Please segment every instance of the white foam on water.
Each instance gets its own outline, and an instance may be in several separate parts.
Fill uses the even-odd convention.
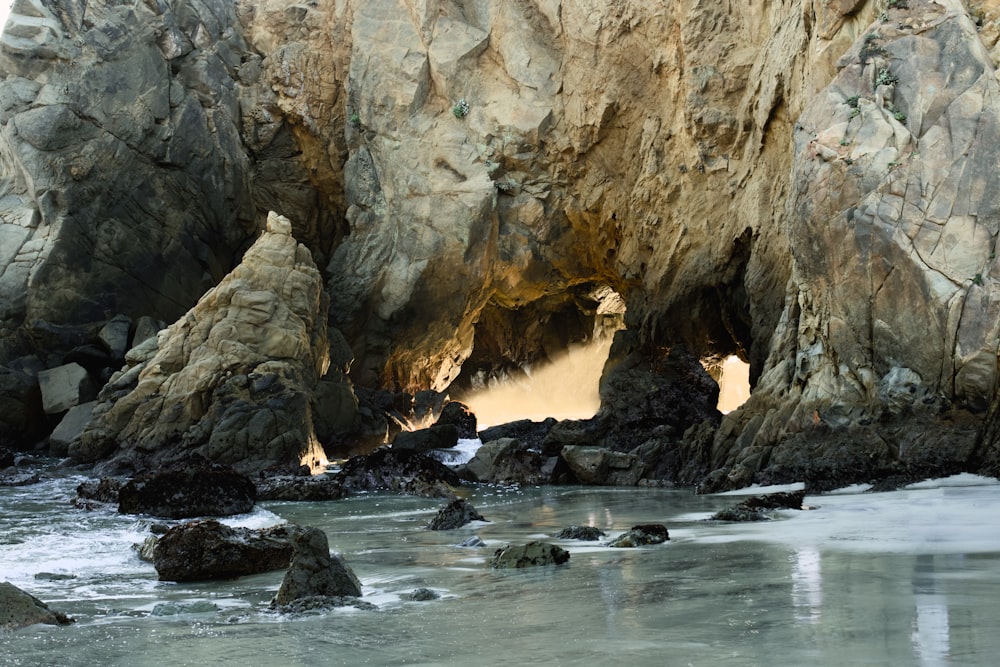
[[[476,452],[482,445],[482,441],[477,438],[473,439],[459,439],[458,443],[454,448],[429,451],[427,455],[449,466],[457,466],[466,464],[474,458]]]
[[[761,495],[773,493],[798,491],[805,489],[805,484],[801,482],[781,485],[769,485],[767,486],[753,485],[739,489],[716,493],[709,495],[724,496],[734,496]]]

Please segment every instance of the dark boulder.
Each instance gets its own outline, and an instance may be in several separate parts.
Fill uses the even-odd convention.
[[[427,588],[417,588],[410,592],[402,595],[402,599],[413,601],[427,601],[439,599],[441,597],[439,593]]]
[[[438,461],[415,452],[382,448],[369,455],[353,457],[345,463],[339,475],[345,490],[351,492],[389,491],[396,493],[433,497],[455,498],[453,487],[461,483],[457,473]]]
[[[299,530],[293,539],[294,551],[290,565],[272,602],[272,607],[283,607],[302,599],[320,597],[358,597],[362,595],[360,582],[352,570],[340,556],[335,554],[331,555],[326,534],[320,528],[306,527]]]
[[[405,450],[423,453],[436,449],[447,449],[455,447],[458,443],[459,435],[458,428],[452,424],[439,424],[427,428],[414,431],[402,431],[397,434],[392,444],[393,450]]]
[[[75,621],[63,613],[51,610],[45,603],[8,582],[0,582],[0,630],[14,630],[40,623],[54,625],[66,625]]]
[[[289,524],[264,529],[232,528],[212,519],[187,523],[170,529],[157,542],[153,550],[153,562],[160,580],[183,582],[225,579],[288,568],[294,549],[293,539],[300,529]]]
[[[14,452],[7,448],[0,445],[0,469],[11,467],[15,465],[15,457]]]
[[[263,478],[256,481],[256,497],[258,501],[271,500],[294,501],[321,501],[341,499],[346,495],[341,479],[333,475],[318,475],[316,476],[279,476]]]
[[[467,524],[473,521],[485,521],[486,519],[469,503],[463,499],[457,499],[452,501],[438,512],[427,527],[431,530],[448,530],[458,528]]]
[[[544,441],[550,431],[558,422],[553,418],[549,418],[541,422],[537,422],[527,419],[519,420],[490,427],[480,432],[479,437],[482,442],[486,443],[503,438],[516,438],[532,449],[541,449]],[[557,449],[553,454],[559,454]]]
[[[596,541],[607,534],[598,528],[591,526],[587,526],[571,525],[553,536],[556,539],[569,539],[587,541]]]
[[[743,522],[767,520],[771,518],[765,510],[782,509],[792,509],[801,510],[802,508],[805,491],[783,492],[749,497],[734,506],[716,512],[711,518],[714,520]]]
[[[491,562],[492,567],[497,569],[516,568],[551,565],[558,565],[568,562],[570,555],[568,551],[556,545],[539,541],[533,541],[524,545],[514,546],[509,545],[496,550]]]
[[[204,516],[227,516],[249,512],[253,508],[256,497],[256,488],[249,478],[227,466],[215,465],[198,465],[194,466],[138,475],[120,488],[119,495],[119,512],[127,514],[143,514],[174,519]]]
[[[555,462],[555,458],[545,457],[539,452],[529,449],[526,444],[517,439],[502,438],[484,444],[477,450],[475,456],[465,465],[465,476],[473,481],[486,483],[501,484],[537,485],[550,482]]]
[[[648,545],[660,544],[670,539],[667,528],[661,524],[643,524],[634,526],[629,530],[608,543],[609,547],[631,548]]]
[[[89,480],[80,484],[76,488],[77,497],[74,501],[75,506],[89,508],[91,502],[114,504],[119,503],[119,492],[124,483],[121,479],[110,477],[104,477],[98,480]]]
[[[452,401],[444,405],[435,425],[453,425],[457,428],[458,437],[464,439],[473,439],[478,437],[477,428],[477,420],[476,416],[468,405],[459,401]]]

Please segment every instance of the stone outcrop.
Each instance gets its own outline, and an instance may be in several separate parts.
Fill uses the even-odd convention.
[[[487,520],[465,499],[455,499],[439,511],[427,526],[428,530],[449,530],[461,527],[473,521],[483,521]]]
[[[341,556],[330,553],[326,534],[318,528],[310,527],[302,527],[293,538],[294,552],[290,565],[272,602],[272,606],[286,606],[304,598],[323,597],[360,597],[362,594],[360,581]]]
[[[69,456],[84,462],[110,458],[128,465],[163,463],[191,453],[249,471],[275,464],[298,467],[301,463],[318,469],[326,460],[312,429],[310,392],[327,369],[326,300],[318,272],[307,249],[293,239],[289,220],[271,213],[266,228],[237,267],[177,322],[128,353],[130,366],[115,375],[103,389],[89,423],[77,442],[69,444]]]
[[[556,539],[570,539],[588,541],[596,541],[607,534],[605,532],[593,526],[588,526],[572,525],[563,529],[553,536]]]
[[[475,482],[498,484],[538,485],[551,482],[555,460],[529,448],[526,444],[515,438],[501,438],[486,443],[476,450],[475,455],[465,466],[465,476]]]
[[[383,448],[367,456],[356,456],[347,461],[338,475],[345,490],[349,492],[383,491],[432,497],[455,498],[454,487],[461,483],[457,473],[438,461],[415,452]]]
[[[496,550],[491,560],[491,567],[498,569],[507,569],[564,564],[570,560],[570,552],[556,545],[539,541],[533,541],[523,545],[509,545]]]
[[[178,525],[170,529],[158,539],[152,550],[153,563],[161,581],[189,582],[232,578],[287,568],[295,551],[293,541],[299,530],[296,526],[283,525],[264,529],[232,528],[210,519]]]
[[[174,519],[208,516],[227,516],[249,512],[253,509],[256,498],[255,484],[247,477],[226,466],[213,466],[202,463],[176,469],[146,473],[130,480],[118,489],[118,512],[126,514],[141,514]]]
[[[711,518],[715,520],[744,522],[749,521],[761,521],[771,518],[765,510],[784,509],[802,510],[805,491],[793,491],[791,492],[781,492],[759,496],[752,496],[743,500],[734,506],[716,512]]]
[[[54,625],[66,625],[75,621],[63,613],[51,610],[48,605],[26,592],[7,582],[0,582],[0,630],[16,630],[31,625],[40,623]]]
[[[617,548],[633,548],[641,546],[660,544],[669,540],[669,533],[667,528],[661,524],[642,524],[633,527],[629,530],[616,537],[607,544],[607,546]]]
[[[208,0],[129,5],[19,0],[0,49],[0,355],[3,429],[40,428],[36,373],[65,365],[70,351],[98,345],[111,358],[120,348],[123,321],[148,316],[173,322],[235,265],[265,209],[283,211],[323,269],[333,323],[351,350],[325,430],[348,453],[390,441],[400,425],[351,401],[345,384],[410,392],[466,388],[543,361],[622,322],[602,384],[603,411],[570,445],[596,446],[641,457],[654,479],[705,483],[705,489],[828,475],[840,482],[966,470],[1000,473],[1000,401],[995,401],[1000,343],[997,172],[999,2],[943,0],[739,3],[557,2],[327,0],[292,6],[276,0],[230,3]],[[267,440],[283,459],[304,454],[308,428],[283,441],[242,410],[277,371],[267,366],[252,378],[242,368],[213,390],[223,400],[163,417],[174,449],[202,448],[210,458],[251,459],[244,436]],[[713,374],[729,353],[749,361],[753,394],[742,408],[724,417],[714,412]],[[114,456],[124,423],[81,437],[80,459]],[[128,429],[129,454],[143,458],[166,439]],[[280,400],[307,406],[288,410],[308,425],[309,397],[279,390]],[[117,377],[105,392],[125,392],[133,378]]]

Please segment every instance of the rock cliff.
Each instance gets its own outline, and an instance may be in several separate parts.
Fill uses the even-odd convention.
[[[278,1],[152,0],[131,6],[102,2],[18,0],[0,46],[0,272],[4,362],[28,404],[33,367],[55,367],[116,314],[173,320],[234,265],[266,209],[296,220],[295,233],[321,265],[331,302],[330,321],[352,348],[351,378],[360,386],[440,390],[485,373],[536,361],[602,330],[605,317],[625,319],[605,377],[605,405],[594,431],[671,455],[666,476],[721,485],[806,476],[848,479],[962,469],[996,470],[999,447],[993,443],[998,345],[996,143],[999,2],[944,0],[781,0],[763,5],[535,0],[328,0],[292,5]],[[712,394],[699,367],[730,353],[749,361],[754,391],[745,407],[723,418],[704,413]],[[640,404],[622,388],[655,386],[666,397],[671,384],[691,389],[691,409],[659,429],[654,415],[627,434],[613,424],[618,406]]]

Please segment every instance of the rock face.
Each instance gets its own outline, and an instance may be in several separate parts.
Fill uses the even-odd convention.
[[[976,21],[959,1],[785,0],[769,3],[572,3],[549,0],[406,3],[401,0],[327,0],[292,6],[277,0],[121,5],[20,0],[0,49],[0,366],[4,429],[39,428],[35,357],[45,370],[65,365],[70,351],[91,345],[117,355],[124,321],[148,316],[172,322],[233,267],[265,210],[282,210],[324,269],[333,323],[351,348],[350,379],[357,386],[409,391],[468,386],[546,359],[624,319],[602,382],[603,410],[580,445],[636,454],[659,479],[705,483],[706,488],[834,475],[838,482],[969,469],[1000,473],[1000,399],[995,399],[1000,345],[1000,268],[994,248],[1000,224],[996,158],[1000,104],[996,86],[1000,1],[975,2]],[[139,459],[160,448],[201,449],[213,460],[285,459],[308,454],[308,392],[275,390],[285,408],[252,422],[248,410],[273,375],[282,387],[311,383],[268,367],[235,368],[223,384],[197,387],[176,414],[127,409],[106,412],[75,454],[88,461],[115,455],[121,442]],[[714,412],[712,370],[730,353],[749,361],[753,396],[725,418]],[[359,427],[347,391],[332,391],[330,434],[363,433],[366,448],[389,440],[394,426],[373,413]],[[120,375],[104,394],[138,390]],[[178,373],[169,363],[143,376]],[[263,458],[246,443],[267,441]]]
[[[294,537],[294,552],[291,563],[272,602],[276,606],[287,606],[300,599],[320,596],[327,597],[360,597],[362,594],[360,581],[340,556],[330,554],[327,537],[323,531],[312,527],[304,527]]]
[[[170,529],[158,540],[153,550],[153,562],[160,580],[183,582],[226,579],[287,568],[294,552],[293,538],[299,533],[297,527],[281,526],[265,529],[231,528],[213,520],[205,520],[180,525]]]
[[[318,272],[307,249],[293,239],[289,220],[271,213],[264,232],[244,256],[243,262],[205,296],[181,319],[128,354],[135,364],[115,375],[101,393],[90,422],[79,439],[68,447],[70,456],[82,462],[110,457],[131,465],[163,463],[192,452],[214,462],[231,464],[248,471],[274,465],[319,467],[326,460],[312,429],[310,392],[329,365],[326,332],[326,300]]]
[[[143,514],[174,519],[204,516],[227,516],[249,512],[253,509],[256,497],[256,488],[249,478],[224,466],[199,465],[178,469],[144,474],[130,480],[118,490],[118,512],[129,514]]]
[[[33,596],[19,589],[8,582],[0,582],[0,630],[13,630],[39,623],[54,625],[65,625],[75,621],[63,613],[50,610],[48,606]]]

